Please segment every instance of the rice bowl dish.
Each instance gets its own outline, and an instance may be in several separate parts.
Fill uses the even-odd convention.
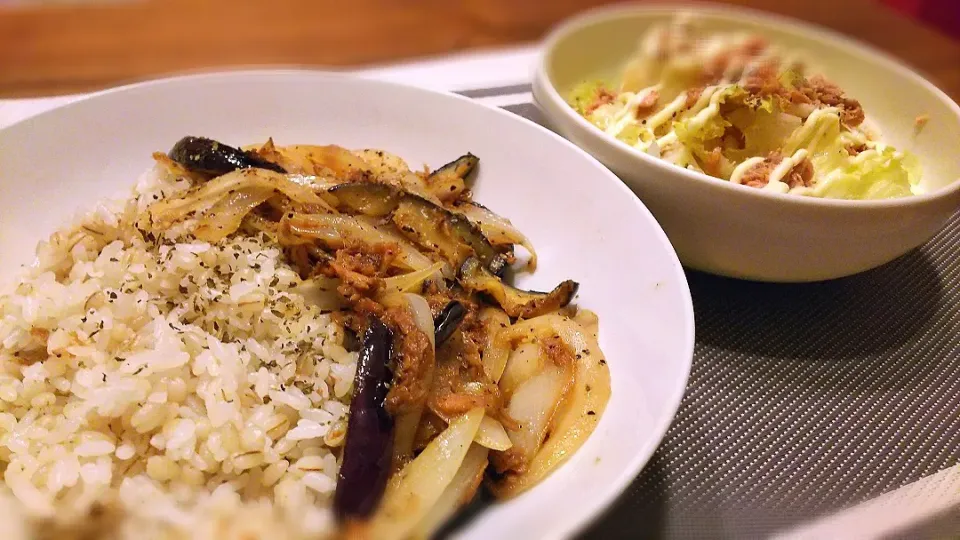
[[[348,530],[378,538],[431,533],[474,494],[486,475],[489,489],[506,498],[529,488],[564,461],[589,436],[609,396],[609,376],[596,341],[596,316],[570,306],[577,284],[566,281],[547,293],[522,292],[500,281],[504,267],[515,262],[514,244],[530,249],[529,268],[537,261],[528,241],[505,220],[471,201],[465,178],[476,164],[469,154],[435,171],[412,172],[401,159],[381,151],[348,151],[335,147],[276,147],[270,142],[241,151],[207,139],[186,138],[137,182],[132,198],[104,202],[38,246],[36,263],[0,296],[0,464],[5,468],[0,495],[7,537],[328,538]],[[441,441],[463,449],[443,479],[424,473]],[[366,434],[357,449],[381,443],[375,455],[347,473],[351,434]],[[402,361],[417,341],[437,368],[412,372]],[[422,508],[396,513],[398,499],[431,485]],[[376,434],[350,424],[368,413],[389,419]],[[372,460],[390,463],[373,478],[364,476]],[[359,416],[350,412],[369,396],[372,404]],[[380,379],[357,365],[375,366],[379,357]],[[346,484],[362,494],[342,494]]]

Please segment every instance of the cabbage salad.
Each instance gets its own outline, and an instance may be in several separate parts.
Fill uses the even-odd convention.
[[[595,126],[631,146],[682,167],[755,188],[777,192],[846,199],[879,199],[905,196],[919,193],[920,166],[916,157],[881,142],[876,131],[865,125],[863,106],[821,75],[808,76],[800,59],[786,55],[757,35],[701,32],[692,19],[681,16],[664,25],[652,29],[642,38],[638,52],[623,72],[618,88],[602,81],[581,83],[569,96],[569,104]]]

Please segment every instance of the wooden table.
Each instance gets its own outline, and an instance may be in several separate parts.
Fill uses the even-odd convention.
[[[538,40],[555,23],[587,7],[607,3],[599,0],[156,0],[111,2],[63,6],[0,8],[0,97],[23,97],[88,91],[148,77],[206,68],[243,65],[351,66]],[[960,43],[868,0],[734,0],[729,2],[781,13],[827,26],[875,45],[904,60],[931,78],[955,99],[960,100]]]

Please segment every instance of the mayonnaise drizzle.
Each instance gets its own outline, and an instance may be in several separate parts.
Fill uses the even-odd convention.
[[[787,174],[791,170],[806,158],[808,154],[807,149],[799,149],[792,156],[783,159],[773,170],[769,176],[769,180],[768,184],[779,183]]]
[[[780,78],[792,71],[799,77],[806,77],[802,57],[762,43],[757,36],[745,33],[703,35],[692,21],[681,14],[671,23],[654,26],[641,39],[638,54],[628,66],[621,90],[643,88],[634,92],[622,91],[619,98],[596,109],[596,117],[588,119],[607,133],[630,143],[639,150],[689,169],[700,171],[699,153],[718,144],[724,153],[720,175],[730,171],[729,180],[740,185],[760,165],[771,168],[762,189],[814,195],[823,182],[851,174],[850,169],[878,159],[885,149],[867,120],[858,126],[847,125],[841,121],[844,109],[826,106],[820,101],[808,103],[777,101],[772,109],[766,101],[761,102],[770,115],[757,114],[757,121],[735,109],[742,106],[755,109],[754,101],[740,102],[747,89],[742,85],[759,69],[773,64]],[[675,130],[678,125],[684,125],[692,137],[715,137],[727,123],[743,129],[745,148],[728,148],[727,130],[719,141],[682,141]],[[783,180],[804,160],[810,160],[814,170],[814,185],[790,188]],[[765,154],[774,147],[784,157],[774,167],[762,156],[747,157],[751,154]],[[637,108],[656,91],[661,99],[637,118]],[[718,76],[717,83],[699,90],[693,87],[702,75]],[[726,98],[733,99],[730,118],[719,119]],[[776,141],[759,141],[757,137],[777,137]],[[721,74],[710,70],[722,65],[725,71]],[[690,91],[700,92],[694,101]],[[679,91],[678,85],[687,85],[685,91]],[[762,94],[754,98],[773,99]],[[899,152],[892,159],[903,159]]]
[[[646,97],[653,92],[660,91],[661,85],[655,85],[644,89],[631,96],[622,109],[614,116],[610,125],[605,131],[612,136],[617,136],[630,125],[636,123],[636,110]]]
[[[810,139],[810,142],[805,147],[813,149],[822,137],[833,121],[839,124],[839,109],[834,107],[827,107],[829,108],[818,109],[811,113],[803,123],[803,125],[794,132],[784,146],[784,152],[792,153],[797,150],[804,141]]]
[[[752,157],[745,160],[735,167],[730,177],[730,181],[736,184],[742,184],[742,178],[749,170],[763,162],[765,158],[759,157]]]

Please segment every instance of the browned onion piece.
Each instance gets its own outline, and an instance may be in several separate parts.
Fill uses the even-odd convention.
[[[231,194],[204,213],[204,217],[199,221],[193,232],[198,239],[215,243],[240,228],[241,223],[245,216],[255,208],[274,195],[273,189],[252,187]]]
[[[331,211],[335,211],[311,189],[290,180],[286,175],[262,169],[251,168],[237,170],[211,180],[192,189],[180,198],[162,200],[150,206],[149,211],[154,223],[163,228],[168,227],[176,222],[190,217],[193,213],[203,211],[216,205],[220,201],[240,191],[249,190],[268,190],[281,193],[297,203],[312,205]]]
[[[512,497],[534,486],[573,455],[584,443],[597,426],[611,395],[610,371],[597,342],[593,329],[559,314],[551,314],[518,323],[505,330],[503,339],[509,342],[557,336],[569,347],[575,356],[573,383],[552,415],[548,429],[550,436],[539,448],[531,460],[527,461],[526,470],[520,474],[510,473],[490,484],[494,494],[502,498]]]

